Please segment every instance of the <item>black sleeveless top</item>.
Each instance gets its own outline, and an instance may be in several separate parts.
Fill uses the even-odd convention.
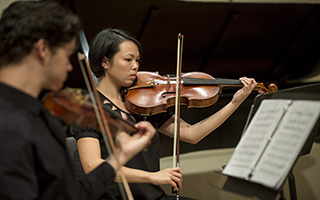
[[[150,144],[146,150],[144,150],[139,153],[128,162],[125,166],[131,168],[138,169],[150,172],[156,172],[160,170],[159,155],[160,144],[159,135],[158,129],[172,116],[172,113],[168,112],[146,117],[128,113],[122,110],[112,103],[110,100],[100,93],[99,93],[102,104],[106,100],[111,103],[108,103],[103,104],[104,109],[110,110],[119,114],[123,113],[127,115],[127,119],[134,123],[145,120],[150,122],[154,127],[156,129],[156,133],[152,139]],[[130,183],[129,185],[133,195],[134,199],[145,200],[143,199],[153,200],[157,199],[161,197],[165,194],[160,186],[147,183]],[[86,130],[82,129],[77,131],[73,131],[73,135],[77,140],[84,137],[91,137],[99,139],[100,144],[101,148],[101,154],[103,159],[107,158],[108,155],[103,138],[100,132],[96,130],[88,129]],[[122,199],[120,192],[118,183],[114,183],[111,187],[106,190],[107,194],[105,198],[110,199]]]

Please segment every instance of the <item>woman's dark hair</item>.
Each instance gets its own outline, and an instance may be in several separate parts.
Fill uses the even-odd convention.
[[[98,78],[105,75],[105,72],[103,67],[102,66],[102,62],[104,58],[105,57],[109,59],[111,63],[112,62],[115,54],[120,51],[120,47],[119,47],[121,43],[127,40],[134,42],[138,47],[138,49],[141,56],[141,46],[139,42],[133,37],[128,33],[122,30],[116,29],[111,29],[109,28],[102,31],[96,35],[90,46],[89,53],[89,59],[92,71],[97,78]]]
[[[29,1],[13,2],[9,7],[4,10],[0,20],[0,67],[6,65],[16,63],[18,62],[31,52],[34,47],[34,44],[40,39],[44,39],[49,43],[49,48],[53,51],[58,47],[65,43],[72,41],[72,39],[76,37],[80,28],[80,22],[77,16],[70,11],[65,10],[58,3],[46,1],[47,2]]]

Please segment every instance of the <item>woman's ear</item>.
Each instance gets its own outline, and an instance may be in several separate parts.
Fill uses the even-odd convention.
[[[108,58],[104,57],[102,63],[102,67],[107,70],[110,66],[110,62]]]

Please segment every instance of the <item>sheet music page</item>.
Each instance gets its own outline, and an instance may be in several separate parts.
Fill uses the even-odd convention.
[[[224,174],[240,178],[244,178],[247,179],[251,171],[259,157],[261,153],[264,149],[267,143],[269,138],[273,132],[284,112],[284,108],[288,105],[288,100],[263,100],[257,111],[240,141],[235,149],[235,150],[225,169],[223,170],[223,174]]]
[[[263,155],[252,177],[252,181],[261,183],[266,186],[277,189],[282,185],[294,163],[299,155],[315,124],[319,118],[320,108],[320,102],[318,101],[295,100],[289,108],[284,116],[271,141]]]

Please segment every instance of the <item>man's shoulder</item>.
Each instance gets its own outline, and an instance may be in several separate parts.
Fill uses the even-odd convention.
[[[0,130],[7,132],[16,133],[16,134],[21,133],[28,132],[28,129],[32,130],[31,129],[37,119],[37,117],[35,116],[27,110],[22,107],[11,102],[2,98],[0,98]]]

